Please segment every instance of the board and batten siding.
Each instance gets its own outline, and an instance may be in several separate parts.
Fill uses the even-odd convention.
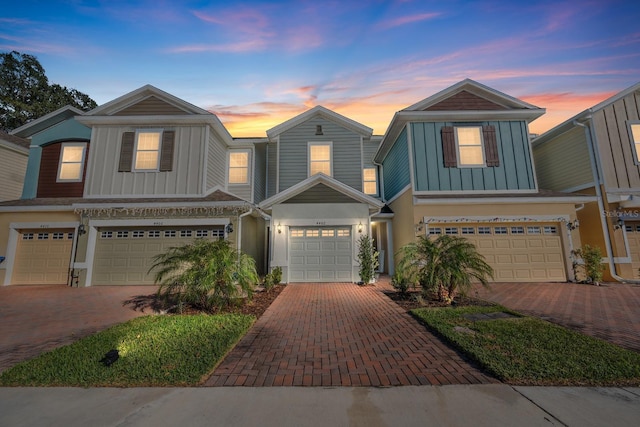
[[[633,151],[632,144],[628,129],[628,121],[640,121],[640,94],[634,92],[594,113],[592,119],[596,138],[598,142],[598,149],[602,163],[604,182],[607,189],[635,189],[640,188],[640,166],[636,164]]]
[[[267,144],[261,143],[255,145],[254,151],[255,159],[253,174],[254,190],[254,203],[258,203],[265,199],[266,191],[266,180]]]
[[[383,193],[386,200],[389,200],[396,196],[403,188],[410,184],[409,159],[406,128],[404,128],[396,140],[383,162],[383,177],[384,189]]]
[[[279,191],[283,191],[292,186],[308,178],[308,142],[332,142],[332,156],[333,178],[360,191],[362,190],[362,173],[360,168],[361,160],[361,136],[331,121],[316,116],[285,132],[279,136],[280,151],[279,186]],[[323,135],[315,135],[318,124],[322,127]]]
[[[415,191],[470,191],[535,190],[536,187],[526,123],[522,121],[458,123],[454,122],[425,122],[411,123]],[[497,147],[499,154],[499,165],[495,167],[478,167],[468,168],[444,167],[441,129],[445,126],[464,126],[466,125],[482,126],[491,125],[495,127]]]
[[[29,154],[0,145],[0,181],[2,184],[0,187],[0,201],[13,200],[19,199],[22,193],[23,185],[27,165],[28,155]]]
[[[173,164],[172,170],[167,172],[118,172],[118,168],[122,136],[124,132],[145,128],[137,127],[95,126],[92,135],[89,156],[88,174],[85,185],[85,196],[92,197],[126,196],[191,195],[202,194],[203,166],[205,127],[166,127],[165,130],[175,130],[175,140]]]
[[[593,182],[593,177],[584,128],[577,127],[551,140],[533,147],[534,160],[538,179],[538,184],[541,189],[560,191],[571,190]]]
[[[208,147],[207,170],[207,191],[217,186],[224,188],[226,187],[227,165],[227,153],[226,146],[216,138],[212,131],[209,134]]]

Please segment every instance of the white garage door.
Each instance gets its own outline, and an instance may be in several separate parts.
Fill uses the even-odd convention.
[[[154,284],[154,272],[147,274],[153,262],[153,257],[172,248],[192,242],[196,238],[220,239],[225,235],[222,227],[183,227],[163,228],[154,227],[142,228],[105,228],[99,230],[94,259],[94,267],[92,283],[96,285],[149,285]]]
[[[12,284],[67,284],[72,249],[73,235],[73,230],[60,229],[62,230],[25,230],[20,232],[15,261],[13,268]]]
[[[452,225],[446,224],[429,226],[429,234],[449,234],[463,236],[476,245],[477,249],[494,269],[494,282],[529,282],[566,281],[567,279],[559,224],[501,224],[458,224]]]
[[[353,282],[352,273],[353,247],[352,242],[351,227],[317,227],[313,228],[290,228],[290,248],[289,281],[294,282]]]

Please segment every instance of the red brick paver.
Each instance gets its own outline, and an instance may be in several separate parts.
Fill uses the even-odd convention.
[[[271,306],[219,366],[204,385],[211,386],[377,386],[404,385],[471,384],[497,382],[469,364],[413,319],[403,310],[380,292],[380,288],[362,287],[348,283],[289,284]]]
[[[640,286],[617,283],[610,283],[598,286],[570,283],[497,283],[491,285],[490,289],[478,289],[478,296],[498,303],[514,310],[548,320],[589,335],[603,339],[626,348],[640,352]]]
[[[41,353],[75,341],[80,338],[96,332],[114,324],[123,322],[135,317],[152,313],[133,309],[132,305],[124,305],[124,302],[136,296],[153,294],[158,288],[151,286],[145,286],[72,288],[65,286],[0,286],[0,372],[22,361],[35,357]]]

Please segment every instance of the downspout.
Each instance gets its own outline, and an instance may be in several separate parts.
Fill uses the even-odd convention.
[[[249,215],[253,212],[253,207],[251,207],[248,211],[243,214],[239,215],[237,221],[237,242],[238,240],[237,248],[239,256],[240,256],[241,247],[242,243],[241,241],[242,237],[242,218]]]
[[[622,277],[617,274],[614,259],[611,241],[611,237],[607,222],[606,215],[603,215],[604,209],[603,195],[601,189],[601,178],[600,167],[596,153],[595,155],[596,149],[591,127],[580,122],[577,119],[573,120],[573,124],[584,128],[587,141],[590,160],[592,167],[597,199],[600,212],[601,225],[605,236],[605,245],[611,276],[617,281],[625,283],[640,283],[640,280],[628,279]],[[587,118],[592,121],[592,115]]]

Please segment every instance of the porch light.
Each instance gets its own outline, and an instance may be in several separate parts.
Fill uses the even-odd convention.
[[[622,229],[624,225],[624,221],[623,219],[619,217],[617,220],[617,222],[615,226],[614,224],[614,229]]]
[[[571,231],[572,231],[578,228],[580,224],[578,219],[575,220],[571,222],[570,220],[567,224],[568,229]]]
[[[234,232],[233,227],[231,223],[230,223],[225,226],[225,232],[228,234]]]
[[[277,226],[277,230],[280,235],[282,232],[282,227],[280,222]]]
[[[361,233],[362,233],[363,229],[363,224],[360,222],[358,225],[358,232]]]

